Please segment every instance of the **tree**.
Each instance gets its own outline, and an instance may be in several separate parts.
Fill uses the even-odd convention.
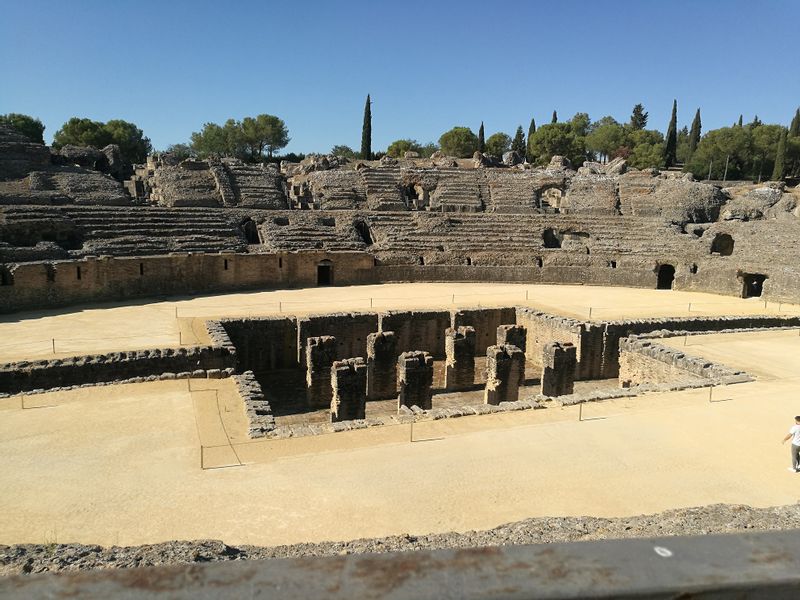
[[[780,181],[783,179],[786,159],[786,152],[787,130],[783,129],[777,146],[774,167],[771,179],[774,181]]]
[[[791,122],[790,129],[789,127],[788,137],[796,137],[800,136],[800,108],[798,108]]]
[[[335,145],[330,150],[329,154],[335,156],[350,159],[356,158],[356,154],[353,149],[346,145]]]
[[[104,124],[103,128],[111,137],[111,143],[119,146],[121,155],[131,163],[144,163],[147,157],[152,151],[152,146],[149,138],[145,137],[142,130],[134,124],[120,119],[115,119],[109,121]]]
[[[725,172],[726,161],[728,165],[727,177],[731,179],[740,179],[747,176],[752,164],[751,134],[748,128],[736,126],[717,129],[710,131],[703,136],[695,152],[687,165],[687,169],[698,179],[722,179]]]
[[[362,130],[361,148],[360,157],[365,160],[371,160],[372,156],[371,141],[371,103],[370,96],[368,93],[366,100],[364,111]]]
[[[551,123],[552,124],[554,124],[558,122],[558,119],[557,112],[555,109],[552,114]]]
[[[538,128],[530,142],[530,148],[536,159],[536,164],[543,165],[548,164],[554,155],[564,156],[577,166],[581,165],[585,159],[585,139],[575,135],[568,123],[551,123]]]
[[[536,126],[534,118],[532,118],[529,125],[528,134],[527,138],[528,140],[526,147],[526,158],[529,163],[534,163],[534,157],[531,152],[530,145],[530,141],[536,130]]]
[[[701,122],[700,109],[698,108],[692,123],[689,135],[689,157],[693,154],[696,149],[701,137]]]
[[[690,136],[688,127],[685,126],[678,131],[677,137],[676,158],[678,163],[686,163],[689,159],[690,155],[689,146],[689,138]]]
[[[577,113],[570,119],[569,124],[574,134],[579,137],[585,137],[589,132],[591,125],[591,121],[589,115],[586,113]]]
[[[187,144],[180,143],[178,144],[172,144],[167,147],[165,152],[170,154],[174,156],[177,160],[183,160],[194,157],[195,153],[192,147]]]
[[[762,121],[759,119],[758,115],[755,115],[753,121],[752,121],[747,125],[752,129],[758,127],[762,125]]]
[[[431,156],[435,152],[439,151],[439,146],[433,142],[429,142],[420,147],[419,152],[421,156],[427,158]]]
[[[39,119],[24,114],[14,113],[9,113],[4,115],[0,115],[0,123],[9,126],[18,132],[24,135],[31,141],[37,143],[44,144],[44,140],[43,135],[45,127]]]
[[[72,117],[54,134],[53,147],[59,149],[65,145],[90,146],[97,148],[104,147],[112,142],[112,136],[104,127],[103,123],[86,118]]]
[[[397,158],[402,158],[407,151],[417,152],[421,154],[422,147],[420,145],[416,140],[410,139],[400,139],[391,143],[388,148],[386,154],[389,156]]]
[[[633,130],[642,130],[646,127],[648,119],[648,113],[644,111],[644,107],[641,103],[637,103],[633,108],[630,120],[630,125]]]
[[[210,156],[229,156],[227,136],[224,128],[214,123],[205,123],[201,131],[192,133],[190,145],[192,149],[198,157],[203,158]]]
[[[483,154],[486,150],[485,135],[484,124],[482,121],[479,128],[478,137],[478,151]]]
[[[668,127],[666,137],[666,141],[664,149],[664,163],[667,168],[674,166],[677,160],[677,101],[674,99],[671,118]]]
[[[779,125],[766,125],[762,124],[751,130],[752,150],[753,155],[751,166],[749,172],[750,176],[760,182],[763,178],[773,172],[775,160],[780,139],[785,128]]]
[[[520,157],[524,157],[526,153],[526,145],[524,132],[521,125],[516,129],[515,135],[511,144],[511,150],[517,153]]]
[[[606,160],[625,144],[625,129],[611,117],[604,117],[596,127],[592,127],[585,140],[586,147],[589,151],[597,154],[601,160]]]
[[[288,129],[282,119],[273,115],[261,114],[254,117],[246,117],[238,124],[234,122],[232,126],[239,130],[236,136],[243,147],[245,154],[250,162],[261,162],[264,158],[272,159],[276,151],[285,147],[289,143]]]
[[[498,132],[489,137],[486,143],[486,153],[493,156],[500,157],[511,148],[512,141],[511,137],[504,133]]]
[[[664,154],[664,138],[660,131],[643,129],[630,131],[626,143],[631,149],[628,156],[627,161],[631,167],[640,169],[655,168],[659,168],[663,166]]]
[[[465,127],[457,126],[442,135],[439,140],[441,151],[447,155],[464,158],[472,156],[477,149],[478,145],[478,138],[469,128]]]
[[[740,114],[739,117],[737,126],[739,127],[743,127],[743,115]]]

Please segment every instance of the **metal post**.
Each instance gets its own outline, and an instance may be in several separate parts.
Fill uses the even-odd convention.
[[[412,416],[412,420],[410,423],[410,433],[409,442],[412,443],[413,443],[413,429],[414,421]]]
[[[688,312],[691,312],[691,308],[692,304],[690,301],[688,304]]]
[[[713,386],[710,386],[709,389],[709,396],[708,401],[711,402],[712,402],[713,388]]]
[[[583,402],[579,403],[579,422],[582,422],[582,412]]]
[[[688,334],[684,336],[684,341],[683,346],[687,346],[688,336]]]
[[[588,319],[589,318],[593,317],[592,316],[592,307],[589,307]]]
[[[527,289],[525,294],[526,296],[526,301],[530,300],[529,299],[529,292]]]
[[[454,304],[455,304],[455,294],[452,294],[451,303]]]
[[[55,343],[55,339],[53,338],[51,338],[52,346],[52,350],[53,354],[56,354]]]
[[[175,318],[178,319],[178,307],[176,306],[174,307],[175,311]]]
[[[279,301],[279,312],[282,312],[282,302]]]

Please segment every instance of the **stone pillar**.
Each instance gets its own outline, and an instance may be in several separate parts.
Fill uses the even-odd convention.
[[[357,357],[334,362],[331,368],[331,376],[332,398],[330,406],[331,422],[360,419],[365,419],[366,399],[367,366],[363,358]]]
[[[572,343],[564,343],[555,342],[544,345],[543,350],[543,370],[541,380],[541,394],[549,397],[572,394],[574,390],[574,384],[577,362],[577,349]]]
[[[520,386],[523,382],[524,373],[525,353],[518,347],[508,344],[487,347],[487,380],[485,390],[485,404],[498,405],[502,402],[513,402],[518,400]]]
[[[403,352],[397,359],[397,376],[399,387],[398,411],[401,406],[411,407],[415,405],[424,410],[430,410],[432,406],[433,358],[429,353],[421,351]]]
[[[367,338],[367,399],[372,400],[377,400],[397,398],[397,337],[393,331],[384,331],[376,333],[369,334]]]
[[[497,333],[496,342],[498,346],[509,344],[517,347],[524,352],[526,351],[526,330],[524,326],[520,325],[500,325],[497,329]]]
[[[337,347],[336,337],[331,336],[307,337],[306,348],[306,396],[308,408],[329,408],[332,400],[331,375],[331,367],[336,359]]]
[[[525,355],[527,346],[527,335],[526,328],[521,325],[502,325],[497,328],[497,345],[500,346],[507,344],[515,346],[521,350]],[[523,383],[525,380],[525,361],[523,361],[521,379]]]
[[[455,328],[448,328],[445,333],[446,362],[445,367],[445,390],[450,391],[458,391],[472,388],[475,377],[475,355],[476,333],[474,328],[470,326],[463,326]]]

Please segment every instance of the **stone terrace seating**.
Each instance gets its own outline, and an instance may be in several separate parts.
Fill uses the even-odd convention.
[[[467,170],[455,168],[440,168],[439,173],[439,179],[436,189],[431,196],[431,206],[433,210],[443,210],[447,212],[479,212],[484,210],[484,198],[489,199],[488,184],[478,170]]]
[[[374,210],[406,210],[406,204],[401,185],[401,170],[397,167],[381,167],[373,169],[364,169],[360,171],[366,186],[368,206]]]
[[[324,213],[317,212],[291,211],[270,215],[261,227],[263,242],[270,250],[301,250],[318,249],[348,251],[366,249],[366,244],[358,238],[352,223],[352,213],[341,211],[335,211]]]
[[[98,208],[63,207],[62,211],[74,222],[83,235],[84,245],[81,254],[139,255],[144,254],[164,254],[175,251],[186,252],[215,252],[224,251],[245,252],[247,246],[239,231],[227,222],[225,212],[202,208],[169,208],[155,207],[112,209],[108,207]]]
[[[283,187],[282,180],[278,171],[268,168],[261,164],[248,164],[236,159],[226,158],[221,161],[229,176],[232,188],[236,197],[237,205],[277,209],[288,209],[287,197]]]

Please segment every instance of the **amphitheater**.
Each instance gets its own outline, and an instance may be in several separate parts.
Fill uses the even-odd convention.
[[[779,442],[800,409],[800,193],[779,183],[698,182],[680,172],[629,169],[623,160],[574,168],[558,156],[545,168],[440,156],[360,162],[315,155],[298,164],[250,165],[233,159],[177,160],[166,154],[151,157],[125,181],[113,178],[115,154],[73,148],[57,152],[0,128],[0,544],[131,546],[216,538],[228,544],[262,546],[337,543],[308,553],[336,553],[356,539],[460,534],[533,518],[622,519],[666,511],[725,504],[763,508],[796,504],[798,479],[787,472],[788,450]]]

